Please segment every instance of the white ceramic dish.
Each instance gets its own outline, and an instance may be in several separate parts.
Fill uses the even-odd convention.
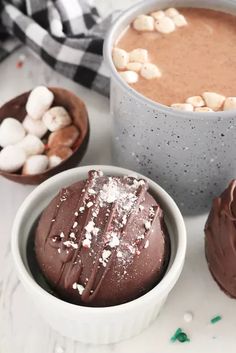
[[[30,231],[35,221],[42,211],[62,187],[67,186],[79,180],[86,179],[89,169],[99,169],[109,175],[127,175],[134,174],[131,170],[116,167],[99,165],[101,166],[89,166],[72,169],[59,174],[51,178],[40,185],[25,199],[18,211],[14,221],[12,232],[12,252],[17,272],[22,284],[43,317],[52,327],[63,335],[85,343],[103,344],[115,342],[126,339],[139,333],[151,323],[157,316],[171,290],[179,278],[184,263],[186,248],[186,230],[182,216],[174,201],[161,187],[151,180],[146,178],[149,184],[149,190],[160,204],[165,214],[165,218],[171,239],[171,257],[168,269],[164,277],[159,284],[146,294],[135,300],[121,305],[104,308],[93,308],[74,305],[66,302],[55,297],[40,286],[34,279],[31,273],[27,262],[26,247]],[[139,177],[144,178],[142,175],[135,173]]]

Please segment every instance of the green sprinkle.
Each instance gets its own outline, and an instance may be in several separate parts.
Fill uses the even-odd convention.
[[[186,334],[187,333],[182,332],[177,336],[177,340],[182,343],[187,342],[191,341],[190,340]]]
[[[220,315],[218,315],[214,317],[211,319],[211,324],[214,324],[223,319],[222,318]]]
[[[173,342],[178,341],[182,343],[187,342],[191,341],[190,340],[185,332],[180,328],[179,327],[171,338],[171,342]]]
[[[175,342],[176,341],[179,334],[182,333],[182,329],[180,328],[179,327],[171,338],[171,342]]]

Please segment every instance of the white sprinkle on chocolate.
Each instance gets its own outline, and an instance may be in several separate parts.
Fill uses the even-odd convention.
[[[151,224],[150,221],[146,221],[144,224],[145,229],[148,230],[151,228]]]
[[[93,221],[89,221],[87,225],[85,226],[85,230],[89,233],[91,233],[94,229],[95,223]]]
[[[119,250],[117,252],[117,258],[122,258],[123,257],[123,253]]]
[[[86,208],[82,206],[82,207],[79,208],[79,211],[82,213],[85,209]]]
[[[76,216],[78,216],[78,212],[77,211],[73,214]]]
[[[88,193],[92,195],[96,194],[96,191],[95,190],[90,188],[89,190],[88,188]]]
[[[84,286],[75,282],[74,284],[73,282],[72,288],[76,290],[78,290],[78,291],[81,296],[84,290],[85,290]]]
[[[76,237],[74,232],[71,232],[69,235],[70,238],[75,239]]]
[[[119,245],[120,243],[120,241],[116,233],[113,232],[111,236],[111,239],[108,245],[112,248],[113,248]]]
[[[147,240],[144,246],[145,249],[149,247],[149,240]]]
[[[144,207],[143,205],[140,205],[139,208],[140,211],[143,211]]]
[[[78,222],[75,221],[73,225],[73,229],[77,227],[78,223]]]
[[[84,239],[82,243],[83,247],[88,248],[92,247],[91,246],[91,239],[90,241],[87,237],[86,239]]]
[[[89,207],[93,206],[93,201],[92,203],[91,201],[87,203],[87,208],[91,208]]]
[[[63,232],[60,233],[60,238],[64,238],[64,236],[65,236]]]

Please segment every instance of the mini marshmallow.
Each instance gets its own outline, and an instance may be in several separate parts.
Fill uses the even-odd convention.
[[[166,16],[160,19],[155,22],[155,27],[157,31],[163,34],[168,34],[174,31],[175,31],[175,25],[174,21],[170,18]]]
[[[60,146],[53,148],[48,151],[47,155],[49,159],[49,168],[52,168],[56,166],[62,162],[64,160],[70,157],[73,153],[73,152],[71,149],[71,148],[64,146]]]
[[[71,118],[65,108],[60,106],[54,106],[45,113],[42,118],[44,123],[45,124],[49,131],[54,132],[52,131],[57,131],[71,124]]]
[[[129,53],[129,58],[130,62],[146,63],[148,60],[148,51],[145,49],[138,48],[133,50]]]
[[[26,160],[26,155],[23,149],[15,145],[10,145],[3,148],[0,153],[0,170],[7,172],[15,172],[19,170],[24,164]]]
[[[154,18],[152,16],[144,15],[140,15],[134,20],[133,25],[134,29],[138,31],[153,31],[154,29]]]
[[[41,119],[44,113],[51,107],[54,97],[53,93],[46,87],[44,86],[38,86],[32,90],[28,98],[26,105],[26,110],[29,116],[33,119],[38,120],[36,119]]]
[[[42,173],[47,169],[48,165],[48,157],[45,155],[32,155],[34,156],[30,156],[26,161],[23,167],[22,175],[34,175]]]
[[[225,110],[223,111],[230,110],[236,109],[236,97],[227,97],[225,101],[223,109]]]
[[[129,84],[136,83],[138,81],[139,77],[137,73],[137,72],[132,71],[128,70],[130,71],[124,71],[119,73],[122,78]]]
[[[222,95],[217,93],[211,92],[204,92],[202,95],[206,103],[206,106],[214,110],[215,111],[219,110],[223,104],[225,100],[225,96]]]
[[[179,15],[179,11],[177,9],[173,8],[167,8],[169,9],[165,10],[165,15],[168,17],[173,18],[178,15]]]
[[[185,111],[193,111],[193,107],[192,104],[186,103],[174,103],[176,104],[172,104],[171,107],[178,110]]]
[[[37,120],[33,119],[28,115],[27,114],[23,122],[23,126],[28,133],[36,136],[40,138],[41,138],[45,135],[48,130],[46,126],[42,120]]]
[[[142,68],[142,64],[139,62],[131,62],[127,64],[127,70],[130,71],[140,72],[141,68]]]
[[[147,63],[143,65],[140,73],[142,77],[146,78],[147,79],[152,79],[156,78],[161,77],[161,73],[159,69],[156,65],[149,63]]]
[[[49,157],[49,161],[48,166],[50,169],[55,167],[61,163],[63,160],[59,157],[54,155]]]
[[[21,123],[17,120],[9,117],[10,118],[5,118],[0,126],[0,145],[1,147],[5,147],[9,145],[13,145],[20,141],[24,138],[25,134],[25,131]]]
[[[129,55],[125,50],[118,48],[113,48],[112,56],[113,58],[113,62],[116,68],[121,70],[126,68],[127,65],[129,61]]]
[[[186,103],[192,104],[194,108],[195,107],[202,107],[206,104],[205,103],[202,97],[200,96],[194,96],[190,97],[186,99]]]
[[[212,112],[214,111],[210,108],[206,107],[197,107],[193,110],[196,112]]]
[[[185,17],[183,15],[179,14],[178,15],[173,17],[173,20],[177,28],[178,27],[183,27],[187,25],[188,24]]]
[[[48,142],[48,147],[50,148],[54,148],[58,146],[63,146],[70,147],[74,145],[79,136],[79,132],[76,126],[72,125],[70,126],[69,126],[54,132],[49,135]]]
[[[158,20],[164,17],[165,15],[164,11],[160,10],[161,11],[157,11],[150,14],[155,20]]]
[[[37,136],[30,134],[29,134],[25,136],[24,139],[17,144],[20,147],[24,150],[27,156],[29,156],[43,153],[45,148],[44,144],[43,143]]]

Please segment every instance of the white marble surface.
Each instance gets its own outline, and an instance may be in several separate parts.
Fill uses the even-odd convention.
[[[203,229],[206,216],[193,217],[185,219],[188,232],[188,245],[186,263],[181,278],[170,295],[161,314],[154,324],[139,336],[121,343],[107,346],[98,346],[84,345],[61,336],[55,332],[43,321],[34,308],[18,280],[14,269],[10,252],[10,236],[12,223],[17,209],[23,200],[34,187],[18,185],[1,178],[0,183],[0,324],[0,353],[121,353],[130,352],[141,353],[204,352],[222,353],[223,349],[228,353],[235,352],[236,346],[235,330],[236,326],[236,303],[221,292],[210,276],[205,261],[203,247]],[[87,104],[91,123],[91,136],[88,150],[82,164],[112,164],[110,153],[110,128],[109,101],[104,98],[77,85],[51,70],[30,52],[26,48],[22,48],[0,65],[0,104],[12,97],[38,84],[56,85],[69,88],[84,99]],[[135,0],[105,0],[96,0],[97,4],[105,15],[112,9],[125,7]],[[182,327],[189,335],[192,342],[183,344],[177,343],[170,343],[170,337],[178,327]],[[20,69],[16,69],[16,62],[20,53],[27,55],[26,64]],[[194,318],[192,322],[188,324],[184,322],[183,315],[188,310],[193,312]],[[223,320],[214,325],[209,324],[210,319],[217,314],[222,314]]]

